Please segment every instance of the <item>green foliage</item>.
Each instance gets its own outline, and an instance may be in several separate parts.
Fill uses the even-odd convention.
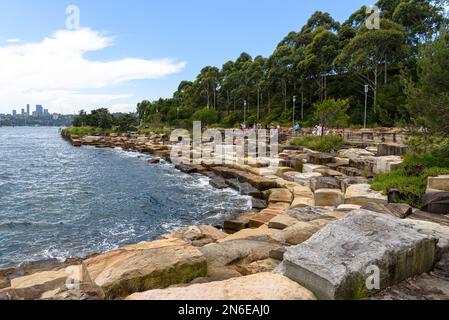
[[[347,126],[348,124],[349,117],[347,113],[349,106],[348,100],[341,100],[330,99],[317,103],[314,106],[315,111],[313,117],[314,122],[323,125],[328,128],[341,128]]]
[[[194,121],[201,121],[203,125],[211,125],[217,123],[219,120],[219,116],[216,110],[205,108],[194,113],[192,117]]]
[[[427,178],[431,176],[436,176],[444,174],[449,174],[449,158],[438,156],[428,153],[419,154],[415,153],[411,153],[405,156],[404,161],[400,168],[391,172],[392,173],[378,175],[372,183],[371,187],[376,190],[386,193],[391,189],[396,189],[404,195],[403,201],[414,207],[419,208],[422,206],[422,199],[425,193],[427,185]]]
[[[417,62],[418,70],[418,84],[409,79],[405,79],[406,87],[406,92],[408,96],[408,105],[409,111],[415,124],[425,126],[434,133],[441,134],[449,134],[449,78],[448,74],[449,66],[449,30],[445,29],[435,41],[429,42],[421,48]]]
[[[88,127],[72,127],[64,128],[62,131],[62,135],[65,136],[77,136],[81,137],[86,136],[104,134],[105,132],[106,131],[102,129],[97,127],[90,127],[86,126]]]
[[[296,138],[291,141],[291,145],[300,146],[317,151],[324,152],[331,152],[342,148],[345,144],[344,140],[340,137],[331,135],[327,136],[319,137],[312,136],[308,136],[299,138]]]

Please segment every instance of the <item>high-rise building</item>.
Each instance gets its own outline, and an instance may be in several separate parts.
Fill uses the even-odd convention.
[[[43,116],[45,117],[49,117],[50,115],[48,109],[44,109]]]
[[[43,109],[42,105],[36,105],[36,116],[38,117],[42,117],[43,115]]]
[[[27,104],[27,108],[26,106],[27,110],[27,116],[29,117],[31,115],[30,112],[30,104]]]
[[[25,110],[23,107],[21,110],[21,114],[24,118],[25,114]]]
[[[16,110],[12,110],[12,116],[15,117],[17,116],[17,111]]]

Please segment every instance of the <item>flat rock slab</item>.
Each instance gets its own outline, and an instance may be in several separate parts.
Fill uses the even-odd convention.
[[[355,184],[349,186],[346,190],[345,200],[345,204],[351,204],[363,206],[369,203],[377,203],[384,204],[388,203],[388,198],[381,193],[376,191],[372,190],[369,184]]]
[[[361,299],[367,298],[371,292],[367,289],[366,280],[371,274],[369,268],[375,266],[379,268],[380,274],[380,289],[386,288],[410,277],[430,271],[435,263],[437,239],[416,231],[412,226],[406,224],[395,218],[388,216],[364,210],[357,210],[350,214],[344,219],[328,225],[310,239],[299,246],[289,248],[284,256],[283,274],[296,281],[313,292],[318,298],[330,300]]]
[[[340,190],[332,189],[320,189],[315,192],[315,205],[321,207],[337,207],[343,203],[344,202],[344,198],[343,194]]]
[[[291,192],[287,189],[272,189],[271,191],[270,189],[269,202],[271,203],[275,203],[279,202],[288,203],[290,204],[292,202],[293,196]]]
[[[86,260],[85,263],[93,281],[104,290],[107,298],[125,297],[133,293],[145,291],[151,289],[163,288],[177,284],[187,283],[199,277],[207,275],[207,266],[206,259],[198,249],[189,244],[184,241],[175,239],[150,242],[126,247]]]
[[[412,215],[413,211],[412,207],[406,204],[396,204],[392,203],[386,204],[373,203],[369,203],[360,208],[366,210],[380,213],[393,216],[402,219],[404,219]]]
[[[259,273],[259,274],[222,281],[203,284],[192,285],[188,287],[162,290],[154,290],[129,296],[126,300],[229,300],[243,300],[247,301],[258,300],[317,300],[312,293],[295,282],[283,276],[270,273]]]

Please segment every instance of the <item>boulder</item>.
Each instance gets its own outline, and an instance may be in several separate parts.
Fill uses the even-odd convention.
[[[336,211],[343,212],[349,212],[360,209],[362,207],[358,205],[344,204],[342,204],[336,208]]]
[[[269,228],[274,229],[283,230],[297,223],[299,221],[295,219],[286,215],[280,215],[275,217],[269,222]]]
[[[352,159],[364,157],[371,157],[375,156],[375,154],[364,149],[351,148],[349,149],[340,150],[338,153],[338,157],[341,158],[347,158]]]
[[[278,242],[290,245],[297,245],[302,243],[306,241],[310,238],[322,228],[322,226],[320,223],[308,222],[302,222],[300,221],[285,229],[281,232],[274,235],[275,238]]]
[[[278,202],[276,203],[270,203],[268,207],[268,209],[272,210],[281,211],[279,212],[284,212],[290,208],[291,204],[286,202]]]
[[[193,226],[177,230],[171,233],[167,234],[161,236],[161,239],[179,239],[184,241],[196,247],[201,247],[208,244],[213,243],[221,239],[226,238],[227,234],[211,226],[203,225],[201,226]]]
[[[433,177],[429,177],[428,180],[428,187],[427,185],[428,190],[432,190],[445,191],[449,192],[449,175],[443,175],[441,176]]]
[[[148,160],[148,163],[151,164],[158,164],[162,161],[161,160],[160,158],[155,158]]]
[[[408,217],[413,214],[413,211],[412,207],[406,204],[385,204],[373,203],[369,203],[360,208],[366,210],[380,213],[393,216],[398,218],[400,219],[404,219]]]
[[[252,207],[253,209],[257,209],[262,210],[267,208],[268,206],[268,205],[267,201],[260,199],[256,198],[252,198]]]
[[[238,268],[238,270],[241,274],[245,276],[250,275],[257,274],[261,273],[272,272],[279,266],[280,262],[279,260],[269,258],[262,260],[256,261]]]
[[[269,203],[277,203],[279,202],[291,204],[293,197],[291,192],[287,189],[271,189],[269,193]]]
[[[384,143],[378,145],[378,150],[377,154],[379,157],[386,156],[401,156],[408,152],[408,147],[404,145],[391,143]]]
[[[0,294],[3,298],[16,300],[57,299],[53,297],[47,293],[52,291],[55,295],[65,292],[69,300],[79,300],[102,299],[104,295],[101,289],[93,283],[84,265],[80,265],[74,265],[59,269],[39,272],[24,276],[12,279],[10,288],[4,289]]]
[[[301,174],[297,174],[295,177],[294,182],[298,183],[298,184],[306,187],[310,187],[310,182],[312,178],[320,177],[323,176],[319,173],[303,173]]]
[[[315,206],[315,201],[313,197],[312,198],[308,197],[303,197],[299,196],[301,197],[295,197],[295,198],[290,207],[290,209],[302,208]]]
[[[449,215],[445,215],[435,214],[418,210],[417,209],[409,218],[411,219],[436,223],[445,226],[449,226]]]
[[[347,193],[346,192],[349,186],[357,184],[364,184],[368,183],[368,179],[364,177],[360,176],[361,177],[337,177],[337,179],[340,183],[341,185],[341,189],[343,193]]]
[[[414,229],[421,233],[425,234],[438,239],[437,250],[438,250],[437,255],[437,261],[445,254],[449,253],[449,226],[443,226],[439,224],[430,222],[411,219],[406,219],[402,222],[412,225]]]
[[[435,193],[429,193],[424,196],[423,204],[424,203],[422,210],[429,213],[447,215],[449,214],[449,192],[437,192]]]
[[[310,173],[315,173],[315,170],[322,169],[326,169],[327,167],[322,165],[308,164],[304,164],[303,167],[303,173],[307,173],[312,174]]]
[[[253,187],[250,183],[246,182],[241,182],[237,179],[228,179],[230,180],[226,180],[226,184],[233,189],[239,192],[240,194],[254,197],[259,198],[261,197],[261,192],[257,189]]]
[[[313,192],[320,189],[336,189],[340,190],[341,186],[337,179],[330,177],[316,177],[311,179],[310,183],[310,187]]]
[[[437,239],[420,233],[410,226],[392,217],[364,210],[359,210],[350,214],[344,219],[328,225],[310,239],[302,244],[288,249],[284,256],[283,274],[311,290],[318,298],[329,300],[360,299],[367,298],[371,293],[366,285],[374,267],[380,268],[380,289],[386,288],[413,276],[428,272],[434,267]]]
[[[354,184],[356,185],[351,185],[347,188],[345,198],[345,204],[351,204],[358,205],[362,206],[368,203],[375,203],[386,204],[388,201],[387,196],[384,196],[382,193],[372,190],[369,184]]]
[[[318,165],[324,165],[335,162],[334,161],[334,157],[332,155],[323,153],[313,153],[308,155],[308,163]]]
[[[255,301],[268,300],[315,300],[314,294],[284,276],[270,273],[259,273],[259,274],[217,282],[193,285],[183,288],[177,288],[161,290],[154,290],[129,296],[126,300],[201,300],[205,301],[218,300],[230,301],[237,300]]]
[[[343,194],[340,190],[332,189],[320,189],[315,192],[315,206],[324,207],[337,207],[343,203],[344,202],[344,198]]]
[[[402,163],[403,161],[401,157],[397,156],[386,156],[382,157],[379,157],[375,158],[376,161],[373,172],[376,174],[380,174],[389,173],[394,170],[398,168]]]
[[[174,239],[150,242],[126,247],[103,254],[86,260],[85,263],[93,281],[98,285],[103,288],[107,298],[113,298],[124,297],[135,292],[139,292],[159,288],[164,288],[176,284],[187,283],[198,277],[206,276],[207,268],[206,260],[199,250],[183,240]]]
[[[372,173],[374,169],[375,165],[375,158],[373,157],[367,157],[365,158],[356,158],[350,159],[350,161],[349,166],[352,167],[356,168],[364,172]]]
[[[225,189],[229,187],[227,184],[225,179],[221,177],[217,176],[212,176],[211,178],[210,176],[209,184],[213,187],[217,189]]]
[[[252,240],[265,241],[269,241],[273,240],[275,234],[279,232],[279,230],[271,229],[267,227],[258,227],[260,228],[246,229],[240,230],[240,231],[226,237],[217,242],[220,243],[231,241],[240,240]]]
[[[261,226],[266,225],[268,224],[270,220],[284,212],[283,210],[266,209],[264,210],[263,210],[258,214],[249,219],[249,227],[252,228],[257,228]]]
[[[218,279],[223,280],[228,278],[241,276],[237,269],[245,265],[247,265],[260,260],[268,259],[271,251],[281,248],[279,244],[273,241],[264,241],[259,238],[258,240],[246,239],[227,241],[208,245],[199,249],[207,260],[207,274],[208,280]]]
[[[307,222],[308,222],[320,219],[326,219],[325,214],[330,211],[328,209],[317,207],[305,207],[303,208],[299,208],[291,209],[284,213],[284,214],[300,221]]]

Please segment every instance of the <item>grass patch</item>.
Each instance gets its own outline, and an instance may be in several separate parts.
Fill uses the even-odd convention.
[[[69,128],[64,128],[61,133],[65,136],[81,136],[79,137],[85,136],[101,134],[106,133],[103,129],[95,127],[67,127]]]
[[[449,159],[446,157],[441,157],[428,153],[420,154],[412,153],[405,156],[404,161],[400,168],[391,172],[392,173],[378,175],[372,182],[371,187],[375,190],[384,192],[386,194],[391,189],[397,189],[402,195],[401,200],[416,208],[422,208],[422,199],[426,191],[428,177],[449,174]]]
[[[317,151],[324,152],[330,152],[335,151],[341,148],[345,145],[343,138],[336,136],[330,135],[328,136],[319,137],[313,136],[305,136],[307,137],[296,138],[291,141],[291,145],[300,146]]]

